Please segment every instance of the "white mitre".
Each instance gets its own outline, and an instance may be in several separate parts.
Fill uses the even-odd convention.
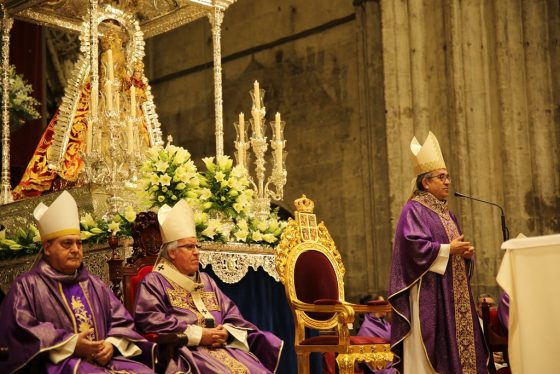
[[[439,169],[446,168],[445,162],[443,158],[439,144],[437,139],[433,133],[430,131],[423,145],[420,145],[416,137],[413,137],[410,146],[412,153],[413,164],[415,175],[419,175]]]
[[[194,220],[194,213],[192,209],[185,200],[181,200],[172,207],[165,204],[158,210],[158,220],[163,244],[182,239],[192,237],[196,237],[196,228]]]
[[[36,220],[41,239],[41,241],[47,241],[62,236],[75,234],[80,235],[80,223],[78,209],[76,202],[70,193],[64,191],[54,200],[50,206],[40,203],[34,210],[33,215]]]

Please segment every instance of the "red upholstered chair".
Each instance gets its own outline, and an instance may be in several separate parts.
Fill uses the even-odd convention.
[[[484,298],[483,300],[482,305],[482,316],[484,335],[486,343],[489,349],[489,354],[490,358],[488,362],[488,369],[490,373],[501,373],[505,374],[509,372],[510,368],[503,368],[498,371],[497,372],[493,358],[493,352],[503,352],[504,361],[509,364],[508,355],[508,337],[499,334],[497,311],[495,308],[491,308]]]
[[[295,325],[295,346],[298,362],[298,374],[309,374],[309,356],[311,352],[334,352],[338,354],[336,359],[340,373],[353,373],[355,362],[365,362],[375,369],[382,369],[394,359],[388,342],[381,338],[350,336],[350,325],[354,322],[355,313],[390,312],[389,304],[377,305],[358,305],[345,302],[343,277],[345,270],[341,257],[324,223],[317,224],[316,217],[313,213],[314,203],[304,195],[295,201],[296,211],[294,220],[290,219],[277,248],[276,268],[281,280],[285,287],[286,295],[293,313]],[[311,337],[306,337],[304,328],[311,328],[327,334]]]
[[[127,261],[116,273],[111,276],[112,280],[116,277],[122,279],[122,290],[123,302],[127,310],[133,315],[135,306],[136,292],[139,284],[144,277],[151,272],[158,255],[161,245],[161,238],[156,213],[152,212],[143,212],[138,214],[133,226],[132,232],[133,238],[133,252],[131,256]],[[145,334],[146,339],[158,343],[158,365],[155,369],[159,372],[163,372],[170,359],[175,357],[177,353],[177,347],[187,343],[187,338],[185,334]]]

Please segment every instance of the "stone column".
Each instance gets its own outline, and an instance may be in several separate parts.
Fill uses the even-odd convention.
[[[359,97],[357,108],[360,114],[360,128],[362,163],[362,186],[366,203],[363,209],[364,213],[365,243],[363,243],[364,257],[352,263],[352,271],[365,272],[367,280],[367,291],[362,284],[362,290],[371,293],[386,290],[389,274],[389,266],[391,255],[391,241],[392,233],[386,219],[390,214],[389,207],[387,156],[387,142],[385,120],[385,103],[383,93],[383,77],[380,73],[383,69],[381,29],[380,31],[381,13],[379,1],[355,1],[356,23],[357,66]]]

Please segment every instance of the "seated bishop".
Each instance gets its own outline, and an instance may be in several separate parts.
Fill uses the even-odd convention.
[[[108,286],[97,277],[90,274],[83,265],[83,253],[80,232],[78,208],[72,196],[66,190],[48,207],[41,202],[34,211],[43,247],[41,257],[30,270],[16,279],[1,306],[0,317],[2,324],[0,331],[0,346],[9,346],[9,358],[1,364],[3,373],[11,373],[21,369],[25,372],[68,373],[102,373],[111,372],[154,373],[151,368],[132,359],[139,359],[152,366],[153,343],[149,343],[135,331],[132,318]]]
[[[244,319],[237,307],[217,286],[207,274],[199,272],[199,249],[197,242],[193,211],[185,201],[181,200],[172,208],[166,205],[159,208],[158,217],[163,245],[153,271],[147,275],[139,285],[134,317],[136,325],[143,333],[185,333],[188,337],[188,345],[180,348],[176,360],[171,360],[165,372],[214,373],[272,373],[276,370],[283,342],[271,333],[261,331],[254,325]]]

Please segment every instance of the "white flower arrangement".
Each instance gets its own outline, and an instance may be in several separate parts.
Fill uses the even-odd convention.
[[[200,184],[201,188],[199,198],[203,205],[204,212],[211,213],[220,213],[228,217],[233,218],[249,215],[253,194],[253,190],[249,188],[250,184],[246,169],[238,165],[233,168],[233,160],[227,156],[218,156],[214,162],[214,157],[203,158],[203,161],[206,167],[206,171],[200,174]]]
[[[124,211],[117,214],[110,220],[100,219],[98,220],[94,219],[91,213],[87,213],[80,218],[81,238],[84,241],[88,242],[100,243],[106,241],[109,236],[113,235],[128,236],[132,236],[132,226],[136,217],[136,213],[132,206],[127,206]]]
[[[159,150],[152,148],[148,151],[148,158],[142,166],[143,177],[140,183],[146,199],[151,207],[159,207],[165,204],[172,206],[180,199],[184,199],[193,206],[198,203],[199,175],[196,167],[194,163],[190,158],[190,153],[185,149],[168,144],[165,148]]]
[[[203,212],[194,215],[200,237],[216,241],[275,244],[278,240],[286,224],[278,220],[277,212],[272,212],[270,216],[264,221],[258,219],[252,214],[253,189],[251,188],[247,170],[239,165],[234,167],[232,159],[227,156],[219,156],[215,159],[212,157],[204,158],[203,161],[206,167],[206,171],[200,174],[200,180],[201,192],[199,196]]]
[[[33,90],[32,87],[21,74],[17,74],[13,65],[9,65],[7,70],[9,79],[9,91],[10,113],[10,121],[12,131],[25,122],[40,118],[40,115],[36,108],[40,103],[31,95]],[[0,93],[2,89],[2,80],[0,76]],[[2,95],[0,95],[0,106],[2,101]]]
[[[124,211],[117,214],[110,220],[102,219],[95,219],[90,212],[80,216],[80,222],[81,238],[84,243],[103,243],[107,242],[108,237],[117,233],[121,236],[132,236],[132,226],[136,217],[136,213],[132,206],[127,206]],[[0,260],[10,258],[36,253],[41,249],[41,241],[38,229],[35,225],[31,224],[25,229],[17,228],[13,238],[6,238],[5,232],[0,232]]]

